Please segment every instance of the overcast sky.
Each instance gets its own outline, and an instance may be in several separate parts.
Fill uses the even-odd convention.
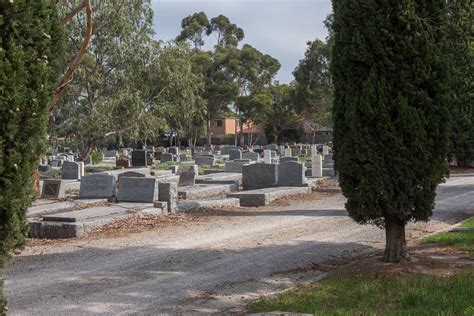
[[[264,53],[269,54],[278,59],[282,66],[276,77],[281,83],[288,83],[293,79],[292,72],[304,55],[306,48],[306,42],[317,38],[324,39],[327,33],[322,22],[331,11],[331,0],[153,0],[155,38],[166,41],[173,39],[181,32],[181,20],[185,17],[196,12],[204,11],[209,19],[222,14],[228,17],[233,23],[244,29],[245,37],[242,43],[248,43]],[[212,34],[208,41],[214,45],[215,39]]]

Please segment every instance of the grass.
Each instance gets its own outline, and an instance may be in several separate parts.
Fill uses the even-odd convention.
[[[307,286],[299,290],[289,291],[281,294],[274,298],[263,298],[249,305],[248,309],[252,312],[277,311],[288,311],[321,315],[474,315],[474,271],[469,271],[442,278],[433,276],[385,277],[356,277],[336,278]]]
[[[111,164],[99,164],[95,165],[91,165],[85,166],[84,171],[85,169],[85,173],[93,173],[106,171],[110,171],[116,169],[116,166]]]
[[[60,169],[50,169],[49,171],[45,172],[40,172],[40,179],[47,179],[56,177],[60,176]]]
[[[444,232],[435,234],[425,238],[423,242],[428,243],[436,243],[442,246],[454,247],[467,252],[472,256],[474,256],[474,231],[467,231],[465,232]],[[471,219],[463,223],[460,227],[474,228],[474,218]]]
[[[413,275],[401,277],[395,276],[378,276],[332,277],[319,283],[309,284],[298,289],[285,292],[275,297],[264,297],[248,305],[248,312],[286,311],[292,312],[309,313],[317,315],[474,315],[474,270],[470,269],[447,277]],[[465,251],[474,257],[474,232],[442,232],[423,239],[427,243],[432,242],[444,246],[454,247]],[[462,227],[474,227],[474,217],[463,224]]]
[[[155,163],[153,167],[154,170],[169,170],[171,167],[179,164],[178,162],[174,162],[168,161],[170,162],[159,163]]]

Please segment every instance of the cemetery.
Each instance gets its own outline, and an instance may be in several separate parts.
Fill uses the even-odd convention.
[[[473,35],[474,7],[472,1],[256,0],[117,0],[4,0],[0,6],[0,315],[323,315],[474,315],[474,168]]]
[[[89,158],[84,162],[76,162],[78,154],[58,152],[42,159],[47,175],[52,171],[58,171],[58,176],[45,178],[40,181],[41,188],[38,198],[28,210],[27,217],[30,224],[30,238],[67,238],[83,236],[104,225],[138,215],[161,216],[207,208],[232,208],[265,206],[278,199],[310,193],[317,185],[318,180],[334,176],[332,156],[329,152],[329,147],[325,145],[298,144],[278,146],[271,144],[260,151],[261,147],[243,149],[239,147],[221,146],[186,148],[171,147],[167,148],[150,146],[145,149],[124,148],[116,150],[103,150],[100,164],[106,171],[94,167]]]

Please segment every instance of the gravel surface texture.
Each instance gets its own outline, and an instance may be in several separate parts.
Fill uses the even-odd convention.
[[[80,239],[31,245],[13,259],[5,271],[6,293],[9,299],[9,314],[16,315],[152,314],[207,313],[239,312],[249,300],[286,289],[299,283],[324,276],[324,272],[315,268],[319,263],[336,258],[349,258],[362,253],[378,251],[384,247],[384,233],[376,227],[358,225],[346,216],[343,196],[339,193],[317,193],[304,200],[293,200],[267,207],[205,212],[198,216],[190,215],[191,221],[156,227],[142,232]],[[432,232],[445,228],[473,214],[474,204],[474,174],[454,175],[438,189],[437,203],[433,218],[429,223],[409,224],[407,232],[410,241]]]

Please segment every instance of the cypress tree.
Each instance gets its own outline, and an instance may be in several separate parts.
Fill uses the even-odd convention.
[[[446,9],[444,1],[407,0],[401,1],[375,0],[333,0],[334,18],[334,48],[331,68],[335,90],[334,97],[334,161],[343,193],[347,198],[346,208],[350,217],[360,224],[374,224],[386,230],[386,245],[384,257],[385,262],[397,262],[406,257],[405,225],[410,221],[427,221],[432,214],[437,185],[444,180],[448,173],[446,157],[448,144],[447,77],[446,56],[441,52],[445,41]]]
[[[447,28],[447,37],[446,54],[449,58],[450,80],[450,111],[452,123],[452,129],[450,137],[449,156],[450,160],[456,161],[458,166],[466,166],[474,161],[474,82],[473,78],[474,74],[474,57],[473,53],[470,49],[473,44],[473,37],[474,1],[460,0],[449,0],[447,8],[449,17]]]
[[[28,228],[26,217],[26,211],[33,198],[32,172],[38,167],[38,161],[43,151],[46,138],[47,107],[62,70],[58,60],[61,55],[63,39],[54,1],[38,0],[1,0],[0,5],[0,161],[0,268],[2,272],[8,259],[13,251],[24,246]],[[5,312],[6,304],[0,292],[0,314]]]

